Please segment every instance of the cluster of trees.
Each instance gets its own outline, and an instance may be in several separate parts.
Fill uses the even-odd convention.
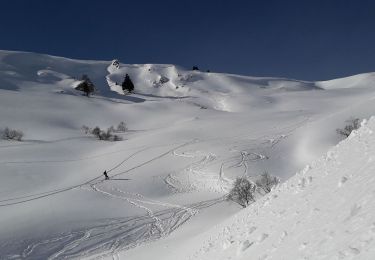
[[[0,130],[2,139],[6,140],[10,140],[21,141],[24,135],[22,131],[8,128],[7,126],[6,128],[1,131]]]
[[[247,177],[240,177],[236,179],[230,192],[229,191],[228,199],[233,201],[245,208],[252,203],[255,202],[256,194],[269,193],[276,185],[280,183],[280,179],[276,177],[271,175],[267,172],[264,172],[256,181],[255,183]]]
[[[128,129],[125,123],[124,122],[120,122],[117,127],[111,126],[105,130],[99,129],[101,128],[97,126],[93,128],[91,128],[87,126],[82,126],[82,130],[87,134],[91,134],[93,135],[100,140],[109,141],[120,141],[124,139],[120,136],[115,133],[123,133],[127,131]]]

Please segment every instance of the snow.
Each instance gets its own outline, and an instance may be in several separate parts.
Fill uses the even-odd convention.
[[[375,252],[375,225],[374,218],[375,210],[373,202],[375,194],[375,178],[373,174],[375,167],[374,155],[375,151],[375,116],[365,122],[359,130],[354,132],[345,140],[330,150],[326,155],[315,161],[276,189],[240,213],[214,228],[208,231],[198,239],[204,241],[188,259],[373,259]]]
[[[332,150],[326,158],[313,162],[341,140],[335,130],[345,125],[345,120],[351,117],[368,118],[373,115],[375,90],[373,84],[374,72],[325,82],[310,82],[292,79],[247,77],[238,75],[190,71],[174,65],[156,64],[126,64],[109,61],[85,61],[25,52],[0,51],[0,128],[21,129],[25,134],[23,142],[0,140],[0,259],[94,259],[98,258],[139,259],[168,259],[185,258],[200,259],[243,258],[281,255],[288,259],[302,257],[319,258],[314,252],[324,258],[344,257],[356,252],[364,259],[374,256],[370,251],[372,224],[367,221],[374,214],[368,202],[374,194],[370,188],[371,180],[367,167],[371,167],[373,118],[358,132]],[[280,177],[284,184],[246,210],[224,199],[236,177],[247,175],[254,178],[264,171]],[[125,121],[130,130],[120,134],[124,140],[119,142],[100,141],[82,131],[82,125],[104,129]],[[87,74],[99,91],[89,98],[74,89],[83,74]],[[135,94],[124,95],[120,85],[126,73],[135,83]],[[313,235],[313,228],[323,228],[336,233],[318,248],[325,231],[320,229]],[[364,236],[370,239],[368,245],[357,245],[347,241]],[[347,217],[354,211],[352,218],[346,222],[334,217]],[[102,174],[106,169],[111,179],[106,182]],[[294,255],[286,255],[293,245]],[[297,246],[305,249],[296,251]],[[363,163],[363,171],[358,168]]]

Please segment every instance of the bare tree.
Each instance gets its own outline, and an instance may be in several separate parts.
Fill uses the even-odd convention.
[[[348,124],[342,129],[336,129],[336,132],[341,135],[345,137],[346,138],[350,135],[352,131],[358,129],[360,126],[360,119],[358,118],[354,118],[344,121]]]
[[[275,186],[280,183],[280,179],[275,176],[271,176],[266,170],[264,173],[260,175],[260,177],[256,182],[257,187],[265,191],[263,192],[269,193],[272,189]]]
[[[100,133],[102,132],[100,128],[97,126],[91,131],[91,135],[92,134],[100,139]]]
[[[128,129],[125,123],[126,122],[121,121],[117,127],[117,131],[120,132],[126,132]]]
[[[88,126],[84,125],[80,128],[86,133],[84,134],[87,134],[91,132],[91,130]]]
[[[256,189],[256,185],[247,178],[245,177],[240,177],[235,180],[233,187],[230,192],[228,196],[228,199],[233,201],[236,202],[243,207],[247,207],[250,203],[255,201],[255,197],[254,197]]]

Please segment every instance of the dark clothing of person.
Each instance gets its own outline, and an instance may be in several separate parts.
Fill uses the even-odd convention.
[[[108,180],[109,178],[106,171],[103,172],[105,173],[103,173],[105,177],[105,180]]]

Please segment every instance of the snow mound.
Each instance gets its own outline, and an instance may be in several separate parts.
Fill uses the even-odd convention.
[[[375,73],[364,73],[362,74],[356,75],[348,77],[337,79],[330,80],[326,81],[317,82],[316,85],[325,89],[332,89],[349,88],[353,88],[374,87],[372,83],[375,81]]]

